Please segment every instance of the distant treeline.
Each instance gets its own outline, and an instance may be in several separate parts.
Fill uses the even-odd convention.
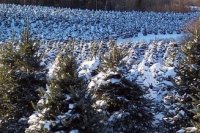
[[[0,3],[4,3],[21,4],[30,5],[30,4],[34,5],[51,6],[60,7],[79,8],[83,9],[106,10],[111,10],[128,11],[133,10],[150,11],[175,11],[182,12],[187,11],[187,8],[185,6],[186,3],[197,5],[197,3],[199,4],[198,0],[0,0]]]

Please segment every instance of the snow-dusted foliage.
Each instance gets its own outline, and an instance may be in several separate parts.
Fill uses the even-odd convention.
[[[100,113],[101,117],[100,121],[104,126],[97,132],[129,132],[133,131],[138,132],[142,132],[146,131],[150,128],[151,124],[151,116],[149,113],[149,109],[148,109],[142,94],[143,94],[141,88],[137,85],[124,78],[122,74],[115,72],[111,72],[107,71],[106,73],[102,72],[100,72],[100,73],[91,79],[93,80],[89,83],[88,88],[89,97],[91,97],[92,102],[92,106],[96,111]]]
[[[12,5],[0,4],[0,40],[4,41],[11,37],[16,36],[17,38],[20,34],[25,21],[28,19],[30,23],[32,30],[33,35],[38,39],[53,40],[60,40],[60,41],[69,39],[71,37],[75,38],[78,40],[108,40],[110,37],[116,39],[119,37],[124,38],[137,37],[139,33],[143,33],[144,35],[151,34],[157,35],[158,34],[171,34],[175,33],[179,34],[182,32],[186,22],[195,19],[199,14],[199,12],[179,13],[171,13],[139,12],[132,11],[132,12],[97,11],[83,10],[78,9],[56,8],[50,7],[30,6],[26,6]]]
[[[181,129],[186,131],[191,130],[191,132],[200,132],[200,107],[199,109],[200,103],[200,96],[199,98],[200,92],[200,19],[197,20],[197,21],[188,27],[188,32],[190,36],[188,38],[183,44],[180,51],[179,51],[182,55],[180,62],[177,67],[177,76],[175,81],[179,87],[179,93],[182,97],[181,101],[183,108],[187,111],[186,113],[189,117],[189,119],[191,122],[189,126],[195,126],[193,127],[189,127],[185,126],[186,128]]]
[[[92,106],[101,116],[100,121],[104,126],[97,132],[129,132],[134,131],[138,132],[147,131],[149,125],[150,128],[151,115],[148,112],[147,105],[143,96],[143,92],[141,88],[136,84],[126,79],[124,75],[126,71],[122,72],[122,64],[123,60],[128,54],[123,48],[117,47],[115,43],[111,41],[109,44],[109,48],[102,58],[100,66],[100,71],[96,76],[92,77],[91,81],[88,86],[88,96],[91,100]]]
[[[29,117],[28,123],[30,126],[26,129],[26,133],[38,132],[38,133],[43,131],[50,132],[65,132],[73,130],[79,127],[83,126],[83,119],[81,115],[77,110],[79,108],[77,104],[72,97],[72,96],[63,92],[59,92],[59,88],[55,88],[57,86],[53,86],[56,84],[51,84],[51,85],[47,87],[47,91],[46,92],[45,91],[43,96],[37,104],[37,111]],[[52,93],[57,93],[59,94],[54,94]],[[56,89],[55,91],[54,88]]]
[[[81,114],[84,108],[84,100],[80,97],[84,98],[84,95],[82,93],[84,89],[84,85],[81,79],[78,78],[77,67],[76,61],[72,54],[71,54],[66,51],[64,55],[60,53],[55,60],[49,72],[49,82],[47,86],[46,91],[41,91],[41,98],[35,107],[36,111],[34,114],[29,117],[28,123],[31,125],[26,129],[26,133],[39,132],[45,131],[50,132],[68,132],[77,128],[85,128],[83,124],[85,117]]]
[[[36,103],[39,98],[37,94],[37,88],[45,86],[46,82],[46,76],[44,68],[41,64],[40,55],[38,52],[39,48],[39,44],[33,40],[30,35],[27,27],[25,27],[22,35],[22,39],[14,44],[14,42],[10,43],[4,43],[0,48],[0,132],[6,132],[4,133],[13,132],[23,132],[27,124],[27,119],[31,113],[32,115],[33,109],[30,102]]]
[[[80,70],[79,73],[79,77],[84,77],[88,80],[90,80],[93,75],[92,75],[95,71],[95,69],[96,71],[98,67],[100,62],[99,58],[94,58],[90,61],[87,61],[87,60],[82,63],[81,64],[79,70]]]

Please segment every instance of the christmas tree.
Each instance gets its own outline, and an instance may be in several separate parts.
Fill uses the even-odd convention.
[[[76,59],[73,54],[73,51],[69,50],[73,47],[69,46],[59,54],[56,58],[52,68],[53,70],[49,72],[49,78],[46,91],[41,90],[41,98],[35,107],[36,113],[32,114],[29,118],[28,124],[29,122],[30,126],[26,129],[26,133],[39,132],[45,131],[46,132],[66,132],[75,131],[77,132],[82,131],[87,132],[91,132],[92,128],[92,121],[94,121],[93,117],[94,117],[92,109],[90,105],[89,101],[86,101],[85,96],[85,91],[86,85],[82,79],[78,77],[77,66]]]
[[[200,127],[200,107],[199,109],[200,101],[200,20],[199,20],[191,27],[189,27],[189,37],[183,45],[181,49],[183,49],[181,51],[183,55],[182,57],[182,61],[178,67],[178,77],[176,82],[180,87],[180,94],[182,94],[183,95],[181,100],[182,102],[188,110],[188,116],[190,116],[192,120],[193,125],[199,129]]]
[[[144,94],[142,90],[138,85],[133,82],[126,79],[125,74],[120,70],[125,65],[122,58],[125,58],[127,54],[124,49],[118,47],[114,42],[110,42],[110,48],[107,53],[103,56],[102,61],[102,65],[99,73],[95,76],[92,79],[88,86],[88,92],[92,102],[92,106],[101,116],[101,120],[100,118],[99,124],[103,124],[103,127],[96,131],[99,132],[133,132],[131,131],[139,132],[143,132],[146,130],[151,119],[151,115],[147,113],[145,106],[147,106],[146,101],[142,94]]]
[[[0,53],[0,117],[1,121],[0,126],[0,131],[7,132],[22,132],[26,123],[26,118],[34,111],[31,104],[31,100],[34,104],[38,100],[37,91],[38,87],[45,86],[45,73],[43,73],[43,66],[40,65],[40,57],[37,52],[38,52],[39,47],[38,43],[31,39],[29,27],[25,27],[22,36],[21,40],[17,42],[6,43],[1,46]]]

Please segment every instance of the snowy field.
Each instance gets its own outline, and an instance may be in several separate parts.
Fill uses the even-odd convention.
[[[162,40],[173,40],[179,42],[183,39],[185,35],[183,34],[175,34],[177,33],[169,34],[164,34],[166,35],[160,34],[156,35],[152,34],[151,35],[143,36],[144,35],[140,33],[137,37],[127,38],[125,39],[119,38],[116,40],[117,44],[120,44],[118,45],[122,44],[122,45],[127,42],[137,42],[135,43],[140,42],[146,42],[150,43],[151,41]]]
[[[199,16],[199,12],[179,13],[166,13],[144,12],[115,12],[95,11],[74,9],[62,8],[45,7],[35,6],[28,6],[10,5],[0,4],[0,41],[4,41],[14,36],[19,37],[24,25],[24,21],[28,20],[30,24],[32,32],[35,38],[39,39],[50,40],[55,40],[60,41],[67,40],[72,37],[78,40],[82,40],[86,41],[97,40],[106,41],[110,38],[115,39],[121,38],[122,39],[131,38],[142,41],[143,35],[148,35],[153,39],[160,38],[160,36],[167,34],[168,36],[172,36],[174,39],[174,35],[178,35],[182,33],[186,23],[187,22],[192,20]]]

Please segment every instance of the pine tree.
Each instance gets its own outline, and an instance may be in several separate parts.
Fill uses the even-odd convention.
[[[145,27],[142,32],[144,36],[147,36],[148,35],[146,27]]]
[[[146,130],[146,128],[150,121],[151,117],[147,112],[149,112],[143,107],[147,106],[144,98],[143,97],[143,92],[141,88],[136,84],[126,79],[124,73],[120,71],[120,67],[124,65],[122,59],[126,57],[127,53],[122,49],[117,47],[115,43],[111,41],[109,50],[102,59],[102,65],[99,74],[92,78],[92,80],[88,86],[89,97],[91,97],[92,105],[96,111],[100,113],[101,118],[99,123],[104,125],[96,131],[101,133],[106,132],[131,132],[133,131],[138,132],[142,132]],[[102,125],[97,125],[97,127],[101,127]],[[143,118],[146,118],[145,123]]]
[[[86,103],[85,95],[85,91],[86,85],[82,79],[78,77],[77,66],[76,60],[73,54],[73,51],[68,50],[72,48],[70,46],[64,50],[63,53],[59,54],[54,62],[55,66],[53,72],[50,76],[51,76],[48,82],[47,89],[46,91],[42,91],[41,99],[35,108],[37,112],[30,116],[29,123],[30,125],[28,129],[26,129],[26,133],[39,132],[45,131],[46,132],[56,132],[61,131],[66,132],[70,132],[71,130],[75,130],[87,132],[91,132],[92,128],[91,121],[95,120],[91,118],[95,117],[88,101]],[[34,119],[39,120],[34,122]]]
[[[125,49],[118,47],[114,41],[110,41],[109,46],[109,50],[102,58],[101,72],[102,71],[110,71],[115,72],[119,71],[117,70],[123,63],[122,59],[126,57],[128,53],[127,53],[126,49]]]
[[[99,43],[93,42],[91,45],[91,47],[92,57],[95,58],[98,56],[100,55],[98,55],[100,50],[99,51],[100,47],[98,44]]]
[[[0,53],[0,116],[1,122],[0,127],[0,131],[7,132],[22,132],[24,129],[24,124],[27,123],[20,118],[25,118],[31,114],[33,110],[31,104],[31,100],[34,104],[38,99],[37,93],[36,91],[39,86],[44,86],[45,82],[45,75],[42,71],[44,67],[40,65],[40,57],[37,52],[40,46],[35,42],[31,38],[28,27],[25,27],[22,36],[21,41],[17,42],[17,45],[15,42],[11,43],[6,43],[1,46]],[[23,124],[21,122],[22,120]]]
[[[194,26],[189,28],[189,39],[183,44],[182,49],[183,58],[181,63],[178,67],[178,73],[179,79],[178,77],[177,83],[180,87],[180,94],[183,94],[182,101],[189,111],[188,110],[188,115],[192,117],[191,119],[194,126],[196,126],[199,130],[200,128],[200,107],[199,109],[200,101],[200,20],[198,20],[194,25]]]
[[[179,48],[178,44],[171,42],[169,43],[169,47],[167,48],[163,58],[164,62],[164,65],[168,67],[173,67],[175,65],[176,66],[178,62],[179,54],[178,55],[179,49]]]
[[[139,132],[143,132],[147,131],[149,125],[150,128],[151,115],[147,113],[148,111],[146,102],[142,95],[143,95],[143,92],[140,87],[136,84],[132,83],[126,79],[125,79],[123,75],[117,74],[109,74],[101,73],[95,77],[94,78],[90,84],[88,90],[91,97],[92,103],[92,105],[96,111],[100,113],[101,117],[99,123],[104,125],[102,128],[99,128],[98,132],[132,132],[132,131]],[[100,125],[96,126],[100,127]]]

